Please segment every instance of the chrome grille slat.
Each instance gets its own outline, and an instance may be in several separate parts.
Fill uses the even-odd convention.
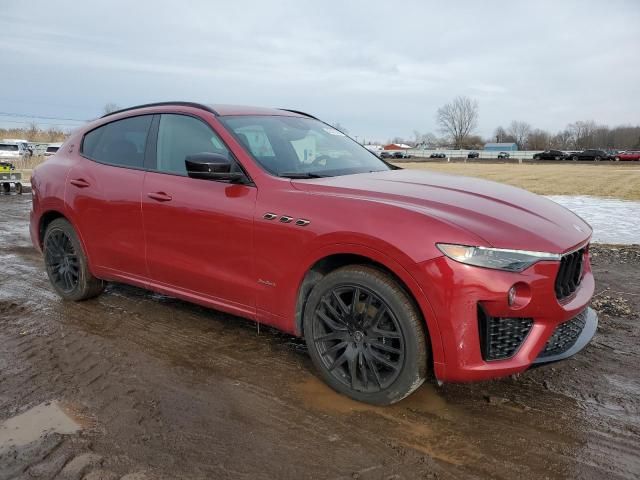
[[[555,291],[556,297],[560,300],[568,297],[575,292],[580,284],[582,277],[582,269],[586,247],[565,255],[561,259],[555,283]]]

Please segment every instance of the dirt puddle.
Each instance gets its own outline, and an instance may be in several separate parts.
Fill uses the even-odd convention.
[[[87,426],[87,420],[74,411],[71,406],[57,401],[52,401],[40,404],[18,415],[4,421],[0,426],[0,452],[15,447],[27,445],[40,439],[47,435],[54,433],[65,435],[74,434]]]

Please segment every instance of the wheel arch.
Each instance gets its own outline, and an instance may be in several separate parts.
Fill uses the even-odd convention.
[[[82,234],[71,217],[59,209],[51,208],[42,213],[38,221],[37,240],[42,251],[43,248],[44,236],[47,228],[54,220],[62,218],[68,222],[74,230],[77,236],[88,262],[90,272],[93,274],[94,271],[92,262]]]
[[[298,285],[295,304],[295,334],[302,337],[304,336],[302,319],[307,300],[313,288],[324,276],[338,268],[349,265],[366,265],[377,269],[387,274],[396,281],[414,303],[422,319],[425,330],[426,340],[431,355],[429,356],[431,364],[444,362],[444,356],[439,328],[435,314],[424,292],[412,275],[400,264],[391,258],[376,250],[364,246],[352,245],[339,247],[334,245],[330,250],[325,250],[317,255],[307,266]]]
[[[44,235],[48,226],[55,220],[59,218],[63,218],[73,225],[70,219],[58,210],[48,210],[42,214],[39,220],[37,234],[38,232],[38,241],[41,248],[43,248]]]

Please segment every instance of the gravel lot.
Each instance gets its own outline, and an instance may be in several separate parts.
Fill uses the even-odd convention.
[[[640,471],[640,325],[640,247],[593,247],[594,267],[598,283],[594,305],[601,313],[599,330],[591,346],[569,361],[533,370],[517,377],[471,385],[425,385],[414,395],[393,407],[377,408],[355,403],[334,393],[317,380],[301,341],[250,322],[131,287],[112,284],[100,298],[79,304],[62,303],[49,286],[39,255],[31,248],[27,227],[30,196],[0,196],[0,261],[3,267],[0,279],[0,479],[26,478],[101,479],[227,478],[268,479],[340,478],[347,479],[472,478],[637,478]]]

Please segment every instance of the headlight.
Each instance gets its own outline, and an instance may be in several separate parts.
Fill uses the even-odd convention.
[[[522,271],[541,260],[560,260],[562,255],[558,254],[540,252],[480,247],[438,243],[436,246],[443,254],[452,259],[459,262],[470,265],[487,268],[518,272]]]

